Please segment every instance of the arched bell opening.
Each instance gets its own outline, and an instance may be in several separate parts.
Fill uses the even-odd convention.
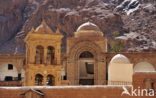
[[[39,45],[36,47],[36,51],[35,62],[37,64],[43,64],[44,60],[44,50],[43,46]]]
[[[53,75],[49,74],[47,77],[47,85],[50,86],[54,86],[55,84],[55,79]]]
[[[43,84],[43,76],[40,74],[36,74],[35,77],[35,85],[38,86],[42,86]]]
[[[55,48],[51,46],[48,46],[47,57],[47,64],[51,65],[56,63],[55,60]]]

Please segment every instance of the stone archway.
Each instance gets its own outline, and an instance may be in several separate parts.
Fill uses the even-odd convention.
[[[83,41],[78,43],[71,49],[70,53],[68,53],[69,57],[67,61],[67,78],[71,83],[73,85],[79,85],[79,65],[78,61],[79,63],[79,58],[82,52],[83,53],[85,51],[87,51],[91,53],[92,55],[93,53],[94,59],[94,84],[99,84],[101,83],[97,80],[101,79],[101,81],[103,80],[104,82],[105,78],[105,76],[104,74],[102,78],[102,74],[100,78],[99,73],[103,73],[105,74],[104,70],[103,72],[98,71],[101,66],[105,64],[102,64],[100,60],[101,58],[100,59],[101,55],[101,48],[93,42],[89,41]],[[105,71],[105,66],[104,69]]]

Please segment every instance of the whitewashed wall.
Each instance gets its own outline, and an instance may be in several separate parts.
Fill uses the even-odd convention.
[[[18,72],[16,67],[14,66],[13,65],[13,70],[8,70],[8,64],[2,64],[4,65],[0,65],[0,81],[4,81],[6,76],[18,77]]]
[[[114,63],[110,63],[108,71],[108,79],[109,81],[107,82],[112,81],[117,81],[128,82],[132,82],[133,68],[133,64],[128,64]]]

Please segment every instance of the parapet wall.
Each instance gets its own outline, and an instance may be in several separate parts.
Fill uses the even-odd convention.
[[[126,95],[121,96],[123,90],[122,86],[58,86],[50,87],[45,86],[41,87],[1,87],[0,90],[0,98],[24,98],[24,96],[20,94],[30,89],[39,90],[43,92],[44,93],[44,97],[43,98],[137,98],[134,96],[134,97]],[[130,90],[131,86],[126,86],[127,89]],[[142,97],[136,97],[139,98],[149,98],[149,97],[145,97],[141,96]],[[156,98],[155,96],[151,97],[150,98]]]

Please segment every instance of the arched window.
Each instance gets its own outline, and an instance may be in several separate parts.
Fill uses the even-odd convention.
[[[148,90],[153,89],[154,89],[153,80],[149,78],[147,79],[145,79],[144,82],[144,88]]]
[[[51,64],[49,65],[54,64],[55,64],[55,48],[51,46],[48,46],[47,57],[47,64]]]
[[[36,74],[35,79],[35,85],[40,86],[44,85],[43,84],[43,76],[40,74]]]
[[[36,64],[43,64],[44,60],[44,48],[40,45],[36,47],[36,54],[35,58]]]
[[[85,52],[81,53],[80,58],[93,58],[94,57],[93,54],[88,51],[83,51]]]
[[[52,86],[56,85],[55,84],[55,80],[54,76],[49,74],[47,77],[47,85]]]

